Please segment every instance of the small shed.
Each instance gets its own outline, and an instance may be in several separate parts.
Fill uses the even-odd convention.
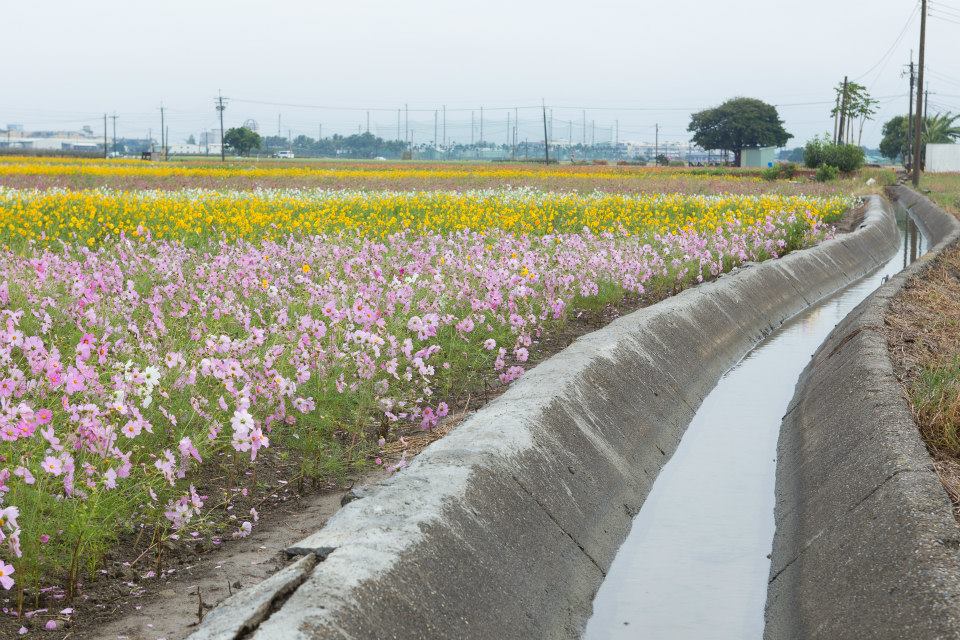
[[[756,147],[741,150],[741,157],[740,166],[746,168],[763,168],[772,167],[776,160],[776,147]]]
[[[924,169],[929,172],[960,172],[960,144],[931,144],[926,145],[925,165]]]

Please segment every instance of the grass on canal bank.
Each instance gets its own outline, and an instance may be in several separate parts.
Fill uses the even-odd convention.
[[[888,328],[888,344],[892,360],[910,403],[921,433],[934,460],[935,469],[955,506],[954,513],[960,520],[960,246],[955,245],[948,248],[922,276],[913,278],[891,305],[886,318]],[[925,175],[921,186],[926,195],[948,211],[960,216],[960,174]]]

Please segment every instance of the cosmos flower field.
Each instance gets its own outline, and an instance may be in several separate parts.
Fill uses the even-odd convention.
[[[374,191],[303,189],[212,190],[189,188],[174,191],[26,189],[0,187],[0,524],[0,589],[7,590],[12,614],[40,607],[50,599],[68,600],[120,539],[145,552],[169,541],[247,536],[258,521],[256,509],[225,515],[224,501],[254,488],[259,467],[285,459],[291,483],[385,464],[394,472],[405,463],[380,460],[379,449],[405,429],[430,430],[456,409],[454,401],[492,381],[504,386],[524,375],[534,343],[560,328],[580,309],[628,295],[655,299],[717,276],[744,262],[772,259],[822,241],[854,200],[841,196],[575,193],[504,188],[462,191]]]

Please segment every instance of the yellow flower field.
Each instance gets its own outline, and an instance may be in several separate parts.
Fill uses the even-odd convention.
[[[484,231],[496,229],[517,234],[592,231],[647,235],[686,231],[711,232],[731,224],[751,225],[773,214],[805,216],[814,221],[834,221],[851,205],[847,197],[818,198],[775,194],[710,196],[677,194],[586,194],[542,192],[524,189],[457,192],[371,192],[307,190],[209,191],[20,190],[0,188],[0,235],[6,242],[76,240],[93,243],[107,236],[149,234],[158,239],[198,239],[222,235],[229,239],[269,239],[288,234],[335,234],[346,231],[379,238],[401,230],[450,232],[463,230]]]

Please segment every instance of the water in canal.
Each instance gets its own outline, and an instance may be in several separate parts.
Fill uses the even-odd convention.
[[[838,322],[886,279],[926,252],[926,238],[903,211],[897,213],[902,236],[901,250],[877,271],[803,311],[759,344],[719,381],[697,412],[672,458],[664,466],[595,598],[593,614],[584,633],[585,639],[718,640],[761,639],[774,525],[775,456],[780,425],[799,376],[812,355]]]

